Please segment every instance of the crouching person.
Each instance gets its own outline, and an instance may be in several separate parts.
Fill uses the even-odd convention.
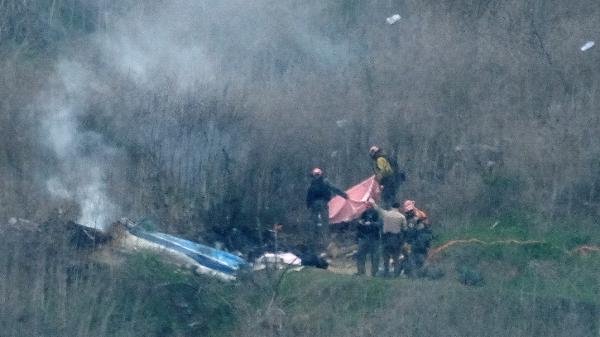
[[[390,274],[390,268],[389,264],[391,259],[394,270],[394,275],[396,276],[400,275],[400,254],[403,241],[402,234],[402,229],[406,227],[406,219],[400,210],[400,203],[394,202],[390,210],[385,210],[380,207],[372,200],[371,204],[383,220],[382,238],[384,275],[387,278]]]
[[[415,207],[415,201],[410,200],[406,200],[403,205],[403,212],[406,218],[407,224],[405,231],[406,243],[403,250],[404,259],[403,262],[403,269],[408,276],[414,276],[416,271],[422,267],[426,260],[429,248],[433,237],[428,217],[426,213]]]
[[[381,223],[377,211],[372,208],[369,208],[362,214],[357,226],[357,235],[358,251],[356,256],[357,268],[357,275],[364,275],[366,272],[366,261],[367,255],[370,255],[371,265],[371,275],[375,276],[379,268],[380,233],[381,229]]]

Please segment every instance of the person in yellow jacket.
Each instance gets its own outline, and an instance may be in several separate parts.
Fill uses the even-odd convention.
[[[400,170],[395,160],[392,160],[383,153],[382,149],[377,146],[372,146],[369,150],[369,154],[373,162],[373,167],[375,178],[382,187],[382,202],[385,207],[390,207],[396,199],[396,194],[398,186],[405,180],[405,176],[404,172]]]

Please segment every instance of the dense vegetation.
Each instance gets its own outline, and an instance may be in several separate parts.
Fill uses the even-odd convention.
[[[256,226],[282,220],[294,225],[305,222],[303,202],[308,169],[320,165],[337,185],[350,186],[371,173],[366,150],[373,142],[381,145],[406,168],[409,178],[399,197],[413,197],[441,223],[459,223],[478,217],[498,217],[525,211],[545,231],[565,217],[585,221],[597,217],[600,199],[598,130],[600,126],[595,101],[599,89],[597,49],[581,52],[578,48],[597,33],[600,6],[595,1],[478,1],[390,1],[386,2],[346,1],[340,3],[232,2],[210,5],[193,1],[53,1],[3,1],[0,20],[2,93],[0,163],[2,217],[19,216],[43,221],[59,205],[78,219],[101,224],[121,216],[150,217],[178,232],[206,237],[214,226],[226,232],[236,226],[253,238]],[[385,17],[399,11],[403,19],[394,25],[385,24]]]
[[[573,237],[530,246],[503,246],[485,247],[473,245],[448,249],[431,261],[428,268],[437,270],[441,278],[388,279],[340,275],[316,269],[279,273],[264,271],[248,275],[233,283],[224,283],[176,268],[159,257],[141,252],[132,254],[106,249],[97,250],[74,247],[72,233],[56,222],[22,230],[0,226],[0,320],[3,336],[249,336],[509,336],[597,336],[600,332],[600,264],[597,255],[582,255],[570,253],[578,241]],[[514,237],[517,229],[508,227],[498,234],[482,228],[472,233],[448,233],[454,238],[491,235],[495,238]]]
[[[265,1],[123,0],[0,0],[0,225],[15,217],[49,224],[39,232],[0,230],[0,325],[7,336],[101,335],[130,336],[200,335],[359,336],[408,336],[600,336],[598,255],[581,256],[571,251],[581,244],[599,244],[600,176],[600,117],[598,110],[600,58],[597,46],[584,52],[579,47],[600,35],[600,1],[510,0]],[[286,223],[287,239],[300,240],[307,217],[303,200],[310,168],[320,166],[337,186],[348,187],[372,174],[366,149],[378,143],[407,170],[408,180],[399,191],[399,198],[411,197],[431,215],[439,244],[450,238],[537,239],[546,243],[535,247],[459,247],[443,254],[438,263],[446,276],[439,280],[375,280],[336,275],[310,270],[279,277],[268,274],[227,285],[177,271],[150,255],[125,255],[110,263],[73,248],[48,218],[102,226],[123,216],[148,220],[163,230],[197,240],[226,242],[227,247],[244,251],[261,240],[261,233],[277,220]],[[480,286],[467,287],[459,283],[472,276],[483,275]],[[397,12],[403,19],[390,26],[384,20]]]

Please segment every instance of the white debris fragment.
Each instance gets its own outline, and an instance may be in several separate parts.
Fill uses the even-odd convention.
[[[392,16],[387,18],[386,21],[387,23],[391,25],[395,23],[401,19],[401,16],[399,14],[395,14]]]
[[[287,266],[300,266],[302,261],[299,257],[289,252],[285,253],[279,252],[281,253],[265,253],[261,256],[255,261],[253,269],[256,271],[265,269],[269,267],[275,267],[279,269],[283,269]]]
[[[15,217],[11,217],[8,221],[8,224],[12,226],[16,225],[17,223],[17,219]]]
[[[345,127],[348,123],[348,120],[346,119],[340,119],[342,120],[337,120],[336,123],[337,127],[341,128]]]
[[[595,45],[595,42],[593,41],[588,41],[588,42],[584,44],[581,48],[581,51],[586,51],[591,48]]]
[[[219,250],[223,250],[224,248],[224,243],[219,241],[215,241],[214,244],[214,248]]]

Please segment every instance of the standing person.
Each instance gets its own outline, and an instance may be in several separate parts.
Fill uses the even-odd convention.
[[[400,204],[396,202],[393,203],[391,211],[385,210],[378,206],[375,202],[371,200],[370,203],[383,219],[382,239],[383,253],[384,277],[389,276],[389,262],[391,258],[394,269],[394,275],[396,276],[400,275],[400,253],[403,242],[402,233],[403,228],[406,228],[407,223],[404,215],[400,210]]]
[[[321,246],[325,239],[326,231],[328,230],[329,218],[328,202],[330,201],[334,194],[340,195],[340,196],[348,200],[348,195],[343,191],[333,185],[326,179],[324,177],[323,171],[319,168],[314,168],[311,172],[312,179],[307,192],[306,203],[311,215],[311,224],[314,228],[311,228],[312,239],[311,246],[314,248],[324,248],[317,246]]]
[[[357,275],[364,275],[366,271],[366,256],[370,254],[371,260],[371,275],[375,276],[379,267],[379,260],[380,240],[381,224],[378,213],[374,208],[369,208],[362,214],[357,226],[357,234],[358,250],[356,260],[357,258]]]
[[[406,178],[404,173],[399,168],[395,160],[392,160],[383,153],[382,149],[377,146],[372,146],[369,150],[369,154],[373,161],[373,167],[375,175],[375,178],[383,188],[382,193],[382,202],[384,206],[388,207],[395,201],[397,189],[400,184],[405,181]]]
[[[414,276],[414,272],[422,267],[426,259],[429,248],[433,237],[428,217],[426,213],[415,206],[415,201],[411,200],[405,200],[403,204],[403,211],[407,221],[407,226],[405,232],[406,243],[404,251],[405,258],[403,261],[403,268],[408,276]]]

